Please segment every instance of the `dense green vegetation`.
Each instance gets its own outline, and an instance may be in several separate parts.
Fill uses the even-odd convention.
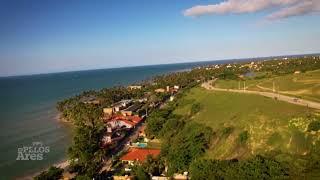
[[[308,126],[308,131],[319,131],[320,129],[320,121],[315,121],[311,122]]]
[[[211,160],[203,159],[195,161],[191,164],[190,168],[191,178],[199,180],[214,179],[288,179],[289,175],[287,174],[287,170],[278,162],[272,159],[270,159],[260,156],[254,156],[256,157],[246,160],[242,161],[234,160]]]
[[[292,74],[296,71],[300,71],[303,72],[315,70],[320,69],[320,60],[319,58],[311,57],[299,57],[288,60],[274,60],[264,61],[260,63],[263,65],[260,71],[267,72],[271,72],[276,75]]]
[[[77,172],[79,176],[83,176],[86,177],[91,178],[95,177],[98,173],[101,167],[103,158],[105,154],[105,150],[100,147],[100,140],[105,130],[104,124],[100,121],[101,114],[101,110],[96,108],[92,105],[88,105],[90,106],[85,106],[78,112],[79,114],[74,121],[75,127],[75,132],[73,140],[73,143],[69,149],[68,153],[72,168]]]
[[[163,143],[162,151],[162,155],[166,158],[168,167],[168,174],[171,175],[176,172],[182,172],[187,171],[191,162],[195,159],[203,155],[205,151],[208,147],[210,142],[210,138],[212,133],[211,129],[200,124],[194,123],[187,123],[183,129],[177,134],[167,141]]]
[[[58,180],[62,178],[63,169],[58,168],[53,166],[51,166],[48,170],[43,172],[35,177],[34,176],[34,180]]]
[[[168,104],[166,108],[157,111],[151,114],[151,115],[148,119],[148,125],[146,131],[150,137],[154,137],[163,138],[162,146],[161,151],[161,158],[164,158],[168,167],[168,174],[171,175],[176,172],[180,172],[187,171],[191,162],[198,157],[200,157],[205,151],[208,148],[212,132],[210,128],[194,122],[190,123],[186,121],[184,116],[179,116],[172,113],[174,108],[177,104],[173,103],[172,104]]]

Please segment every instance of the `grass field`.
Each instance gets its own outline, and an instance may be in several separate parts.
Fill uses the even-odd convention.
[[[305,73],[285,75],[286,76],[278,76],[273,78],[255,79],[247,79],[245,83],[248,90],[265,91],[273,91],[273,82],[275,86],[275,91],[284,94],[298,97],[314,101],[320,102],[320,69],[315,71],[310,71]],[[218,80],[214,86],[221,88],[234,89],[239,89],[239,81],[231,80]],[[240,88],[243,89],[244,83],[240,81]]]
[[[257,95],[223,92],[208,91],[201,88],[195,88],[190,90],[179,102],[179,107],[174,113],[183,115],[190,114],[192,104],[196,103],[200,104],[201,110],[196,114],[192,116],[191,120],[210,126],[215,132],[209,149],[204,157],[216,159],[231,159],[233,158],[244,159],[256,154],[269,154],[275,152],[282,152],[274,154],[275,158],[285,161],[294,161],[299,166],[303,166],[304,160],[299,161],[291,158],[295,156],[303,156],[308,154],[313,142],[320,139],[320,132],[312,134],[306,131],[308,125],[318,114],[314,111],[304,107],[291,104],[265,97]],[[239,140],[239,135],[245,132],[248,132],[248,138],[244,143]]]

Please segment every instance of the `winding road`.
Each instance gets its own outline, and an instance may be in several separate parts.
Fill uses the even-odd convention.
[[[278,100],[287,102],[293,104],[309,107],[311,108],[320,110],[320,103],[302,99],[284,95],[279,94],[270,92],[253,91],[249,90],[243,90],[229,89],[217,88],[211,85],[214,84],[217,79],[213,79],[215,80],[212,80],[202,83],[202,87],[208,90],[220,91],[229,92],[243,93],[250,94],[255,94],[267,97],[273,98]]]

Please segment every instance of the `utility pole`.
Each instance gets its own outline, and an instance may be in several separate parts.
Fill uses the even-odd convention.
[[[273,92],[275,92],[275,82],[273,80]]]

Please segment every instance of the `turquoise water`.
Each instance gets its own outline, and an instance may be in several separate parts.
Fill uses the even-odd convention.
[[[0,150],[1,154],[0,159],[0,179],[11,179],[32,173],[64,159],[66,155],[66,149],[71,144],[70,127],[56,120],[57,112],[55,108],[56,102],[65,98],[79,93],[85,90],[95,89],[99,89],[116,85],[123,85],[147,79],[153,76],[170,72],[188,69],[199,65],[221,63],[221,61],[215,62],[193,63],[165,65],[135,67],[85,71],[49,74],[0,78],[0,121],[1,125],[0,138]],[[29,146],[34,142],[41,142],[46,146],[50,146],[50,152],[44,155],[44,159],[40,161],[16,161],[18,147]]]

